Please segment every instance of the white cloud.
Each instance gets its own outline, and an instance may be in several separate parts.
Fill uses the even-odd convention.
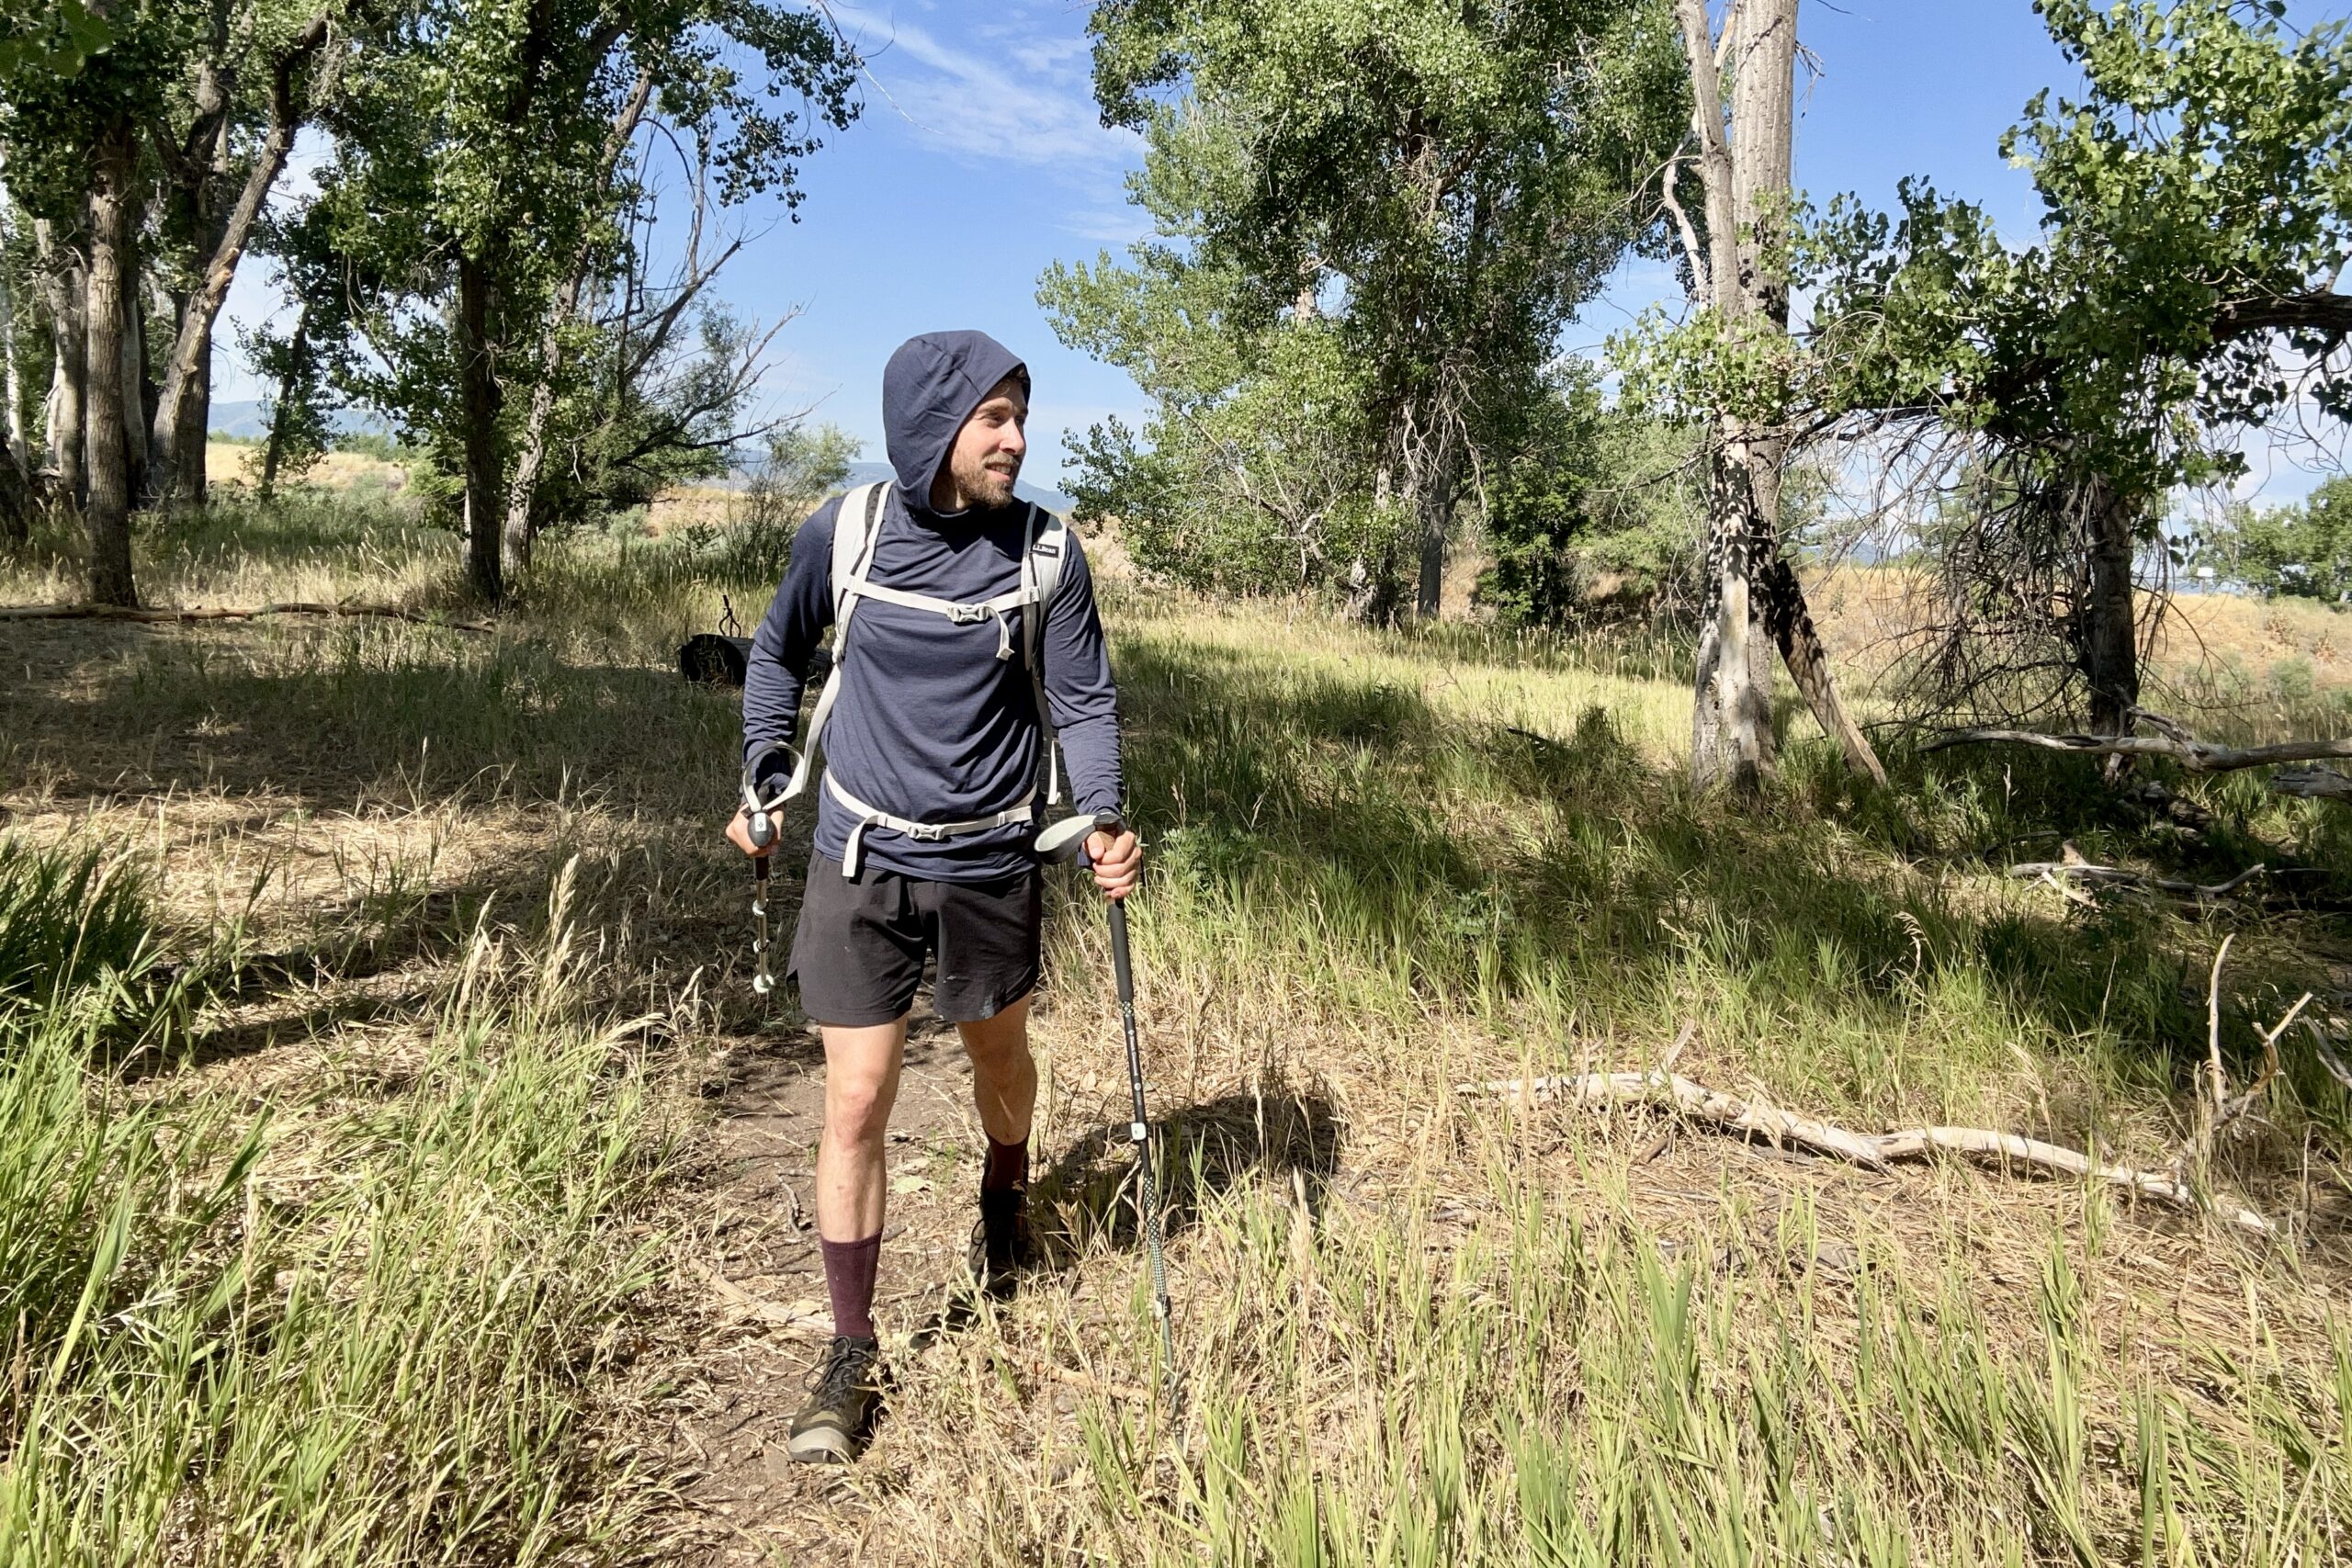
[[[967,161],[1062,167],[1087,178],[1132,162],[1140,142],[1133,134],[1101,126],[1084,62],[1085,40],[1040,37],[1001,27],[967,39],[945,41],[919,27],[899,21],[888,40],[869,46],[868,70],[893,109],[934,147]]]

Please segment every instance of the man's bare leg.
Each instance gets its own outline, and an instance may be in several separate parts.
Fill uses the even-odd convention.
[[[1025,1145],[1030,1134],[1039,1078],[1028,1043],[1027,1028],[1032,998],[1025,996],[989,1019],[956,1025],[973,1068],[975,1103],[984,1130],[991,1144]]]
[[[886,1134],[899,1080],[906,1037],[906,1018],[888,1024],[859,1027],[820,1025],[826,1057],[824,1127],[816,1165],[816,1214],[838,1335],[867,1339],[876,1337],[871,1316],[875,1273],[887,1201]]]
[[[1024,1215],[1028,1170],[1028,1147],[1037,1089],[1037,1072],[1026,1036],[1031,998],[1026,996],[989,1019],[957,1025],[973,1068],[975,1103],[989,1143],[980,1191],[981,1234],[971,1260],[974,1274],[993,1294],[1010,1292],[1015,1273],[1030,1260]]]

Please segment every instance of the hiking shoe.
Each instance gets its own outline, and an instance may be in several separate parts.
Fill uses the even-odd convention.
[[[995,1191],[983,1190],[980,1198],[981,1218],[972,1234],[967,1260],[973,1279],[982,1294],[1000,1302],[1011,1300],[1018,1289],[1018,1276],[1035,1267],[1038,1259],[1038,1249],[1027,1217],[1025,1191],[1018,1190]]]
[[[794,1416],[788,1429],[787,1452],[793,1461],[807,1463],[850,1463],[862,1453],[883,1403],[877,1339],[836,1336],[809,1383],[811,1397]]]

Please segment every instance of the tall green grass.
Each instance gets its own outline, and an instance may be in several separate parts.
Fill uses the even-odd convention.
[[[151,950],[153,936],[136,874],[119,856],[109,861],[97,847],[41,849],[14,836],[0,837],[0,1012],[13,1007],[57,1004],[109,972],[118,976],[137,967]]]
[[[1619,1192],[1585,1206],[1521,1188],[1487,1193],[1490,1216],[1465,1234],[1336,1203],[1314,1216],[1278,1190],[1243,1189],[1213,1205],[1185,1262],[1230,1269],[1247,1289],[1195,1299],[1181,1332],[1193,1407],[1180,1436],[1156,1405],[1088,1399],[1069,1453],[1050,1442],[1028,1462],[1082,1473],[1075,1487],[984,1489],[939,1548],[994,1539],[1090,1550],[1115,1541],[1120,1562],[1256,1566],[1670,1563],[1739,1568],[1759,1563],[2323,1564],[2352,1550],[2352,1344],[2340,1319],[2317,1358],[2288,1352],[2264,1333],[2219,1342],[2191,1331],[2155,1344],[2100,1304],[2106,1276],[2131,1273],[2114,1215],[2096,1193],[2074,1234],[2054,1235],[2034,1280],[1991,1293],[1959,1229],[1869,1227],[1840,1241],[1809,1201],[1761,1215],[1730,1200],[1676,1242],[1659,1241]],[[1124,1327],[1140,1346],[1153,1331],[1139,1300]]]
[[[625,1228],[661,1176],[673,1133],[629,1043],[641,1021],[599,1020],[580,1010],[567,874],[559,879],[544,940],[528,952],[481,923],[401,1091],[353,1101],[330,1116],[220,1094],[131,1093],[90,1065],[90,1037],[107,1019],[63,994],[0,1013],[0,1288],[14,1381],[0,1465],[0,1564],[543,1562],[594,1549],[625,1525],[628,1505],[591,1448],[582,1414],[619,1339],[610,1333],[653,1276],[651,1246]]]

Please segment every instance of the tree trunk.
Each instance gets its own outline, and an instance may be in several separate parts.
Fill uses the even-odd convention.
[[[526,571],[537,529],[535,510],[537,490],[545,459],[561,361],[561,335],[576,315],[591,253],[592,227],[584,230],[549,310],[539,344],[539,369],[508,495],[503,528],[509,574]],[[605,141],[597,188],[606,192],[620,159],[639,123],[651,89],[651,71],[640,70],[631,93],[616,117]]]
[[[1442,610],[1442,583],[1459,480],[1453,430],[1449,427],[1436,434],[1437,449],[1427,472],[1420,476],[1415,487],[1414,502],[1419,520],[1419,571],[1416,613],[1424,622],[1439,619]]]
[[[0,540],[15,547],[28,543],[33,505],[31,467],[22,412],[22,386],[18,366],[14,300],[5,266],[0,266],[0,395],[6,402],[6,457],[0,463]]]
[[[1727,785],[1746,794],[1761,783],[1770,732],[1769,689],[1757,682],[1751,636],[1754,619],[1755,499],[1744,430],[1726,420],[1720,428],[1710,463],[1710,520],[1705,594],[1694,686],[1692,780],[1701,790]]]
[[[491,277],[481,260],[461,256],[458,263],[457,331],[463,423],[464,502],[468,543],[468,576],[478,594],[493,605],[503,602],[504,592],[501,558],[500,502],[503,499],[498,432],[501,401],[489,336]]]
[[[32,465],[23,412],[23,385],[19,363],[14,291],[6,268],[0,266],[0,396],[6,399],[6,442],[9,459],[20,475],[29,477]]]
[[[72,246],[53,243],[50,222],[37,220],[34,231],[51,299],[53,343],[52,383],[46,406],[46,442],[56,499],[78,510],[86,501],[86,475],[84,463],[87,378],[86,313],[86,266],[84,257]]]
[[[293,93],[293,77],[301,65],[327,39],[329,17],[322,12],[312,18],[287,51],[273,62],[270,122],[247,178],[205,264],[195,293],[181,318],[154,419],[156,450],[152,464],[152,493],[172,501],[189,499],[179,473],[185,463],[202,465],[204,424],[197,423],[192,446],[183,406],[191,397],[209,403],[209,376],[213,328],[232,282],[237,266],[271,188],[283,167],[300,118]],[[204,481],[198,473],[194,499],[200,500]]]
[[[175,501],[180,504],[200,508],[208,502],[209,411],[213,358],[209,337],[191,384],[184,391],[179,418],[170,442],[174,458]],[[164,419],[160,396],[155,416],[159,426]]]
[[[1694,701],[1693,780],[1700,785],[1750,784],[1772,764],[1770,658],[1776,647],[1824,730],[1838,739],[1850,763],[1883,782],[1883,769],[1840,700],[1797,576],[1781,553],[1781,483],[1791,447],[1785,435],[1726,414],[1719,423],[1711,474],[1708,581]],[[1791,303],[1780,260],[1791,207],[1798,0],[1739,0],[1719,45],[1712,37],[1704,0],[1675,0],[1690,79],[1708,232],[1704,253],[1685,222],[1685,246],[1701,302],[1713,307],[1726,333],[1786,338]],[[1727,109],[1720,92],[1725,66],[1733,83]]]
[[[119,121],[102,134],[95,149],[89,204],[90,248],[86,305],[86,333],[88,502],[84,513],[88,537],[90,599],[101,605],[136,606],[130,535],[130,496],[123,342],[127,262],[136,150],[130,125]]]
[[[137,207],[126,194],[127,208],[119,262],[120,306],[119,352],[120,358],[122,428],[126,480],[134,507],[143,498],[149,455],[149,413],[145,403],[146,359],[144,349],[144,313],[139,299],[140,261],[136,239],[139,224]]]
[[[2078,491],[2092,535],[2088,595],[2080,616],[2081,630],[2077,653],[2081,670],[2090,687],[2090,729],[2093,734],[2119,736],[2132,734],[2140,685],[2137,655],[2137,631],[2132,572],[2138,508],[2103,478],[2094,476]]]
[[[287,367],[273,402],[269,429],[257,492],[263,501],[273,498],[285,446],[285,426],[290,403],[308,371],[308,335],[311,306],[307,296],[301,304],[288,347]]]

